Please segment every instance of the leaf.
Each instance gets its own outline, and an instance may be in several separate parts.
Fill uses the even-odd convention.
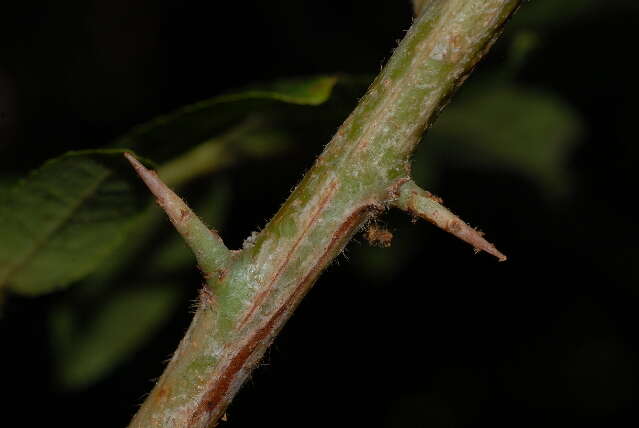
[[[126,242],[122,243],[90,279],[90,288],[94,290],[105,286],[134,264],[137,272],[151,272],[155,275],[174,273],[187,266],[195,266],[192,252],[168,224],[165,214],[154,205],[137,218]],[[262,158],[282,151],[291,144],[292,136],[282,130],[256,123],[245,127],[240,132],[232,132],[198,145],[161,166],[157,171],[161,178],[173,188],[180,192],[190,181],[232,165],[242,158]],[[214,182],[205,195],[206,205],[198,204],[195,199],[195,211],[211,227],[219,229],[226,214],[225,209],[228,203],[230,189],[227,183]],[[170,238],[158,243],[158,237],[167,231]],[[191,196],[187,199],[190,205],[194,200]],[[143,266],[138,265],[142,259]]]
[[[523,5],[520,12],[516,14],[509,25],[511,30],[518,28],[523,28],[544,29],[550,27],[557,27],[583,17],[592,17],[597,10],[607,3],[596,0],[536,0]]]
[[[15,292],[27,295],[39,295],[65,286],[91,273],[114,251],[119,251],[132,219],[149,199],[146,191],[134,197],[132,190],[142,186],[120,159],[105,163],[109,155],[122,153],[122,149],[111,149],[107,151],[72,153],[49,162],[5,195],[6,202],[0,205],[0,287],[8,286]],[[318,77],[282,80],[271,84],[253,87],[240,92],[224,95],[187,107],[138,127],[115,143],[120,146],[132,145],[150,149],[160,143],[160,159],[172,159],[194,145],[215,149],[211,137],[218,135],[230,146],[226,164],[241,156],[265,156],[281,150],[290,140],[287,134],[274,131],[267,120],[247,120],[247,114],[274,114],[273,103],[301,105],[316,105],[327,101],[337,80],[333,75]],[[194,179],[193,164],[184,163],[190,172],[178,176]],[[200,168],[198,175],[211,172],[208,164]],[[114,174],[116,164],[126,170]],[[241,129],[229,130],[229,126]]]
[[[582,133],[583,125],[579,116],[571,107],[554,95],[540,91],[501,84],[484,85],[463,95],[444,112],[433,128],[429,137],[430,151],[451,152],[450,157],[480,167],[494,167],[511,169],[526,175],[535,180],[549,192],[560,192],[564,190],[568,180],[565,163]]]
[[[58,307],[51,315],[51,327],[56,375],[61,385],[67,388],[77,389],[98,381],[127,359],[146,342],[157,334],[168,319],[179,302],[179,287],[171,286],[148,286],[130,285],[123,290],[104,299],[96,310],[91,312],[88,317],[83,317],[71,306]]]
[[[274,114],[274,104],[289,104],[301,106],[317,106],[328,100],[338,79],[335,75],[278,80],[273,83],[250,87],[243,90],[211,98],[181,108],[174,112],[156,118],[136,127],[115,142],[113,146],[130,147],[140,152],[154,154],[154,159],[165,161],[174,157],[191,146],[205,142],[218,135],[227,132],[229,128],[238,127],[251,115],[268,116]]]
[[[14,292],[25,295],[40,295],[65,286],[93,271],[115,246],[125,238],[129,222],[147,203],[148,197],[136,178],[121,159],[122,150],[72,152],[47,162],[10,190],[0,206],[0,287],[7,286]]]
[[[540,37],[538,33],[528,30],[521,30],[514,33],[510,40],[510,43],[508,57],[508,61],[511,72],[518,72],[526,63],[533,52],[540,47]]]
[[[316,105],[327,101],[337,81],[332,75],[318,77],[282,80],[271,84],[213,98],[181,109],[176,112],[153,120],[134,129],[113,144],[132,146],[142,150],[151,150],[165,161],[157,171],[163,180],[173,188],[180,189],[193,180],[232,165],[243,158],[263,158],[281,152],[291,145],[292,136],[288,129],[292,125],[291,115],[274,108],[273,102],[297,105]],[[157,228],[165,222],[165,216],[156,208],[137,219],[128,240],[117,248],[114,255],[98,270],[96,280],[101,284],[110,281],[133,262],[138,261],[140,252],[145,250],[149,240],[156,238]],[[193,260],[191,254],[175,236],[177,243],[169,244],[160,259],[160,263],[166,262],[167,266],[160,270],[164,272],[172,266]],[[265,110],[272,116],[275,110],[287,120],[265,120],[249,116]],[[224,122],[230,112],[236,122],[230,123]],[[169,147],[160,154],[157,149],[162,146]],[[246,101],[257,101],[269,104],[253,104]],[[219,223],[212,220],[211,225],[219,228]],[[301,117],[297,116],[295,122],[301,122]],[[144,261],[150,260],[145,254]]]
[[[6,198],[17,181],[15,177],[11,176],[6,176],[2,175],[0,178],[0,204],[4,204],[4,198]]]

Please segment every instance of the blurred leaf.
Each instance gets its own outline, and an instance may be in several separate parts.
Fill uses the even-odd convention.
[[[15,177],[11,176],[5,176],[3,174],[0,178],[0,204],[4,203],[3,199],[9,195],[11,190],[17,181]]]
[[[205,129],[211,124],[211,133],[215,127],[218,113],[224,114],[228,112],[228,103],[244,100],[259,99],[271,101],[275,99],[297,104],[317,104],[327,100],[336,81],[335,77],[317,77],[312,78],[281,81],[271,85],[219,97],[185,108],[174,114],[159,118],[133,130],[130,134],[117,141],[117,145],[135,145],[132,135],[141,142],[158,141],[173,148],[173,157],[168,158],[157,170],[162,179],[174,189],[180,189],[194,180],[229,166],[243,158],[264,157],[280,152],[291,145],[292,137],[284,127],[289,127],[295,122],[289,114],[285,123],[275,123],[255,117],[247,117],[247,111],[260,111],[267,109],[265,105],[258,106],[239,103],[234,113],[238,120],[229,127],[217,129],[218,135],[212,136],[206,131],[207,139],[203,140],[194,139],[190,123],[204,120],[198,125]],[[114,249],[113,254],[92,279],[89,292],[93,293],[105,286],[133,263],[139,262],[140,253],[146,250],[148,242],[156,238],[157,229],[166,218],[161,211],[154,207],[138,218],[126,241]],[[175,235],[176,242],[167,244],[164,263],[168,265],[160,270],[166,273],[167,267],[194,261],[192,255]],[[184,134],[176,140],[182,144],[177,147],[164,133],[167,129],[171,132]],[[219,228],[219,223],[212,221],[211,225]],[[171,257],[180,258],[175,260],[169,261]],[[197,116],[200,112],[206,116]],[[270,105],[269,111],[274,110]],[[145,256],[144,261],[150,260]],[[185,142],[197,144],[189,145]]]
[[[333,75],[283,80],[218,97],[185,107],[171,114],[159,117],[134,129],[113,144],[131,146],[144,150],[150,150],[157,154],[159,145],[169,148],[157,156],[165,160],[158,171],[162,179],[173,188],[180,188],[198,178],[229,166],[243,158],[261,158],[281,152],[294,141],[289,131],[283,128],[292,126],[298,118],[292,117],[289,110],[274,109],[273,103],[300,105],[318,105],[328,100],[337,81]],[[161,211],[154,209],[137,220],[127,242],[122,244],[98,273],[97,283],[103,284],[111,280],[144,250],[149,240],[155,238],[155,231],[164,219]],[[174,266],[177,259],[170,262],[171,257],[179,255],[180,264],[193,259],[180,241],[167,245],[164,263]],[[266,121],[263,113],[272,115],[274,111],[281,112],[287,121]],[[220,227],[216,221],[211,221],[212,226]],[[262,104],[253,104],[256,100]]]
[[[246,133],[239,142],[239,147],[243,154],[255,158],[260,158],[282,152],[293,142],[287,133],[280,129],[274,129],[266,127],[256,128],[253,132]]]
[[[72,152],[47,162],[12,188],[0,207],[0,286],[9,286],[12,291],[26,295],[38,295],[53,291],[83,277],[95,269],[116,245],[124,239],[129,221],[146,205],[148,198],[141,191],[141,186],[121,157],[122,150]]]
[[[569,179],[565,169],[565,162],[580,136],[583,127],[579,115],[567,104],[552,94],[499,83],[486,85],[464,94],[447,108],[433,128],[428,140],[427,149],[445,152],[456,162],[465,162],[478,167],[489,167],[508,168],[526,175],[540,183],[547,192],[556,193],[565,190]]]
[[[273,129],[273,124],[257,120],[248,120],[223,134],[197,145],[162,165],[157,171],[167,185],[173,188],[180,187],[197,178],[219,170],[232,165],[241,158],[263,158],[281,152],[291,144],[292,138],[283,130]]]
[[[511,72],[517,72],[524,66],[530,56],[540,45],[540,38],[538,33],[530,30],[520,30],[513,35],[510,41],[508,61]]]
[[[636,350],[629,346],[615,321],[610,316],[609,310],[593,297],[576,296],[575,301],[562,307],[562,312],[553,322],[552,328],[522,346],[520,354],[505,369],[504,378],[507,382],[506,387],[515,401],[523,401],[529,409],[552,408],[566,408],[573,412],[580,412],[595,416],[609,414],[627,406],[632,408],[636,402],[636,378],[634,374],[637,360]]]
[[[520,12],[516,14],[512,21],[509,25],[511,29],[523,27],[541,29],[562,24],[593,13],[607,3],[596,0],[536,0],[531,2],[525,2]]]
[[[327,101],[338,79],[334,76],[318,76],[280,80],[273,83],[250,87],[240,91],[219,96],[183,107],[176,111],[156,118],[133,129],[114,143],[115,146],[131,147],[143,153],[154,152],[154,158],[163,161],[170,159],[193,145],[205,142],[234,126],[252,114],[267,116],[273,113],[273,102],[307,106],[316,106]]]
[[[413,428],[419,427],[450,428],[461,425],[458,422],[458,418],[464,415],[457,415],[452,405],[444,399],[434,394],[428,395],[422,394],[420,395],[407,395],[396,398],[391,405],[385,426],[392,427],[400,427]]]
[[[70,306],[60,307],[53,311],[51,319],[52,341],[58,381],[66,388],[80,388],[99,380],[128,358],[138,349],[158,332],[171,315],[179,300],[179,288],[174,286],[162,286],[144,287],[137,285],[131,285],[122,291],[103,300],[98,308],[85,319],[75,313]]]
[[[218,97],[218,100],[229,101],[254,98],[261,99],[272,99],[282,101],[287,103],[305,105],[318,105],[324,103],[330,96],[333,88],[337,82],[337,76],[315,76],[313,77],[295,78],[278,80],[272,83],[248,88],[246,90]]]

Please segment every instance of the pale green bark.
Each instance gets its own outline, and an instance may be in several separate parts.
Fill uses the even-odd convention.
[[[484,54],[499,34],[502,26],[519,4],[520,0],[435,0],[426,2],[421,13],[375,82],[283,206],[266,227],[239,252],[228,252],[219,241],[211,244],[211,252],[220,254],[219,262],[212,260],[208,280],[209,287],[203,291],[201,303],[191,326],[161,378],[131,423],[132,427],[210,427],[216,422],[279,330],[323,270],[343,249],[353,235],[370,219],[398,201],[404,184],[410,182],[410,156],[423,133],[441,109],[450,95]],[[162,197],[170,191],[160,187],[156,196]],[[169,215],[174,219],[179,210]]]
[[[415,15],[419,15],[429,1],[434,1],[432,0],[412,0],[413,6],[413,8]]]

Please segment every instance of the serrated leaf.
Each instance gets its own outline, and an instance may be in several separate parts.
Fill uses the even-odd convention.
[[[130,285],[125,289],[105,298],[96,309],[85,318],[78,316],[70,306],[59,307],[52,313],[51,324],[56,376],[61,385],[67,388],[76,389],[96,382],[109,373],[133,354],[159,331],[166,322],[179,302],[179,288],[174,286],[165,286],[141,287],[137,285]]]
[[[13,292],[25,295],[38,295],[53,291],[83,277],[95,269],[116,245],[124,239],[128,222],[147,204],[148,197],[135,177],[121,159],[122,150],[73,152],[49,161],[13,187],[0,204],[0,287],[8,286]]]
[[[545,92],[500,84],[483,86],[462,96],[447,108],[435,125],[429,137],[430,150],[451,152],[450,157],[480,167],[496,167],[510,169],[524,174],[535,180],[549,192],[560,192],[564,190],[568,180],[565,163],[582,133],[583,124],[575,110],[556,96]]]

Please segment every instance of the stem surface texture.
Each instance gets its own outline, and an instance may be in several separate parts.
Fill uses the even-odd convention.
[[[220,260],[218,264],[201,253],[198,259],[214,267],[217,272],[206,272],[208,287],[203,288],[199,306],[191,325],[160,379],[132,421],[130,427],[209,427],[215,424],[285,322],[324,269],[343,249],[353,235],[369,220],[391,206],[400,206],[401,187],[410,181],[410,156],[425,131],[443,107],[449,97],[483,56],[498,36],[504,23],[520,4],[520,0],[431,0],[422,3],[420,13],[387,64],[354,110],[281,208],[264,229],[247,240],[242,251],[227,251],[217,236],[207,238]]]

